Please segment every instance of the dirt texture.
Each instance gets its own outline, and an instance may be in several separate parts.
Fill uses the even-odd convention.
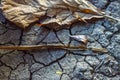
[[[60,29],[54,30],[49,27],[40,27],[32,26],[29,30],[25,31],[13,25],[9,25],[4,18],[1,12],[0,17],[0,21],[5,24],[10,26],[11,27],[6,27],[0,26],[0,45],[27,45],[36,44],[34,45],[43,44],[56,44],[58,43],[64,45],[76,45],[80,44],[80,43],[70,38],[69,39],[69,35],[80,35],[78,34],[87,35],[89,39],[87,46],[88,47],[105,48],[109,51],[107,54],[103,53],[99,53],[90,51],[72,51],[57,49],[38,50],[32,51],[26,51],[0,50],[0,80],[120,80],[120,22],[116,23],[108,20],[109,19],[103,19],[96,21],[88,23],[76,23],[72,24],[69,26],[63,27]],[[88,0],[91,2],[100,9],[105,11],[106,13],[107,14],[120,19],[120,1],[118,0]]]

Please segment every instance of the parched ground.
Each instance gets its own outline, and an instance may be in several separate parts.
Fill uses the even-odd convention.
[[[57,50],[51,49],[46,50],[26,51],[14,51],[0,50],[0,80],[120,80],[120,22],[118,23],[113,22],[106,19],[102,19],[103,20],[96,21],[95,23],[81,24],[75,24],[71,25],[69,29],[66,28],[58,30],[51,30],[50,28],[42,27],[35,27],[33,26],[30,30],[26,31],[21,30],[16,27],[6,27],[0,26],[0,44],[5,45],[20,45],[24,44],[28,45],[33,44],[38,44],[57,43],[65,45],[70,44],[77,45],[80,43],[78,42],[73,40],[69,38],[69,35],[76,35],[83,34],[88,36],[89,38],[89,42],[86,47],[90,47],[105,48],[109,50],[109,53],[106,54],[102,53],[95,53],[91,51],[76,51],[78,52],[72,51],[63,50],[55,49]],[[99,8],[106,11],[107,14],[120,19],[120,1],[118,0],[89,0],[95,5]],[[3,20],[1,16],[0,20],[4,22],[4,18]],[[62,72],[62,74],[58,74],[58,72]]]

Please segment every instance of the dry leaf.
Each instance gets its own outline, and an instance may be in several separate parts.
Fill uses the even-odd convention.
[[[19,27],[24,28],[28,27],[30,24],[34,22],[39,20],[40,18],[40,22],[45,25],[48,24],[52,23],[56,23],[60,25],[70,24],[77,20],[84,21],[88,19],[95,18],[102,18],[104,14],[104,12],[100,11],[93,5],[88,1],[86,0],[2,0],[1,5],[2,3],[2,7],[3,13],[7,19],[19,26]],[[45,16],[48,18],[43,18],[41,17]]]
[[[61,71],[56,71],[56,74],[61,75],[64,73]]]
[[[2,7],[3,13],[8,20],[14,23],[20,27],[22,28],[26,28],[27,27],[32,23],[36,21],[40,20],[41,25],[45,25],[53,23],[56,23],[60,25],[64,25],[67,24],[67,25],[71,24],[76,21],[82,21],[87,22],[85,21],[94,18],[98,18],[107,17],[113,19],[115,18],[113,18],[104,14],[105,13],[99,10],[93,5],[88,1],[86,0],[1,0]],[[28,46],[26,45],[23,45],[19,46],[0,46],[0,49],[18,50],[23,50],[40,49],[53,48],[58,48],[70,50],[77,49],[84,50],[88,49],[88,48],[81,46],[82,47],[69,46],[71,47],[66,46],[56,45],[32,45]],[[96,49],[92,48],[91,50],[103,52],[103,51],[107,52],[107,50],[105,49]],[[83,41],[85,40],[80,39]],[[46,18],[43,18],[44,17]]]
[[[70,37],[76,40],[85,44],[89,43],[88,42],[87,36],[85,35],[71,35]]]

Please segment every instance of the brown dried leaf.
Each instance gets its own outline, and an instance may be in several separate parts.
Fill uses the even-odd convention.
[[[32,23],[40,19],[41,23],[44,24],[56,23],[60,25],[68,24],[68,25],[72,23],[77,20],[84,21],[88,19],[95,18],[102,18],[104,14],[104,12],[100,11],[93,5],[88,1],[86,0],[2,0],[2,7],[3,13],[7,19],[11,21],[17,25],[22,28],[26,28],[27,27]],[[44,16],[48,17],[46,19],[42,19],[43,15]]]

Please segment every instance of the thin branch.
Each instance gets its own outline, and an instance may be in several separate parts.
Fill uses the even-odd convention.
[[[0,49],[9,50],[36,50],[49,49],[58,49],[71,50],[91,50],[97,52],[102,52],[106,53],[109,51],[107,49],[103,48],[88,48],[85,46],[66,46],[59,44],[46,44],[48,45],[43,44],[41,45],[25,45],[11,46],[0,46]]]

